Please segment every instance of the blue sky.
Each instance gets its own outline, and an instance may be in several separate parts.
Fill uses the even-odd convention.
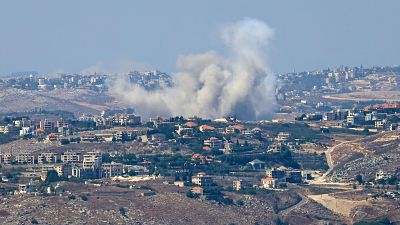
[[[264,21],[275,30],[275,36],[268,54],[269,66],[277,73],[332,67],[342,64],[355,65],[398,65],[400,61],[400,12],[400,1],[391,0],[383,1],[340,0],[332,1],[311,0],[307,1],[280,1],[256,0],[252,1],[236,0],[204,0],[200,1],[180,0],[157,1],[153,0],[140,1],[128,0],[111,1],[95,0],[76,0],[64,1],[44,0],[0,1],[0,74],[8,74],[12,72],[33,70],[43,73],[53,73],[58,71],[73,72],[80,72],[89,67],[100,64],[109,71],[121,69],[116,67],[124,62],[134,61],[151,68],[157,68],[163,71],[172,72],[176,71],[176,59],[178,55],[204,52],[213,49],[223,54],[225,50],[218,31],[223,25],[248,17]]]

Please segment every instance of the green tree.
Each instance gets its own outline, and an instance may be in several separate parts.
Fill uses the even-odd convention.
[[[84,201],[88,201],[88,199],[87,195],[83,195],[85,194],[81,195],[80,196],[81,200]]]
[[[109,153],[106,153],[102,154],[102,162],[105,163],[111,163],[112,162],[112,158]]]
[[[236,201],[236,204],[240,206],[242,206],[246,203],[242,200],[240,199]]]
[[[127,217],[126,213],[126,209],[124,207],[120,207],[119,210],[120,214],[124,217]]]
[[[397,184],[398,182],[398,178],[395,176],[391,176],[387,181],[388,184],[393,185]]]
[[[45,183],[48,184],[54,182],[56,182],[62,180],[58,175],[58,174],[55,170],[51,170],[49,171],[48,171],[46,176]]]
[[[358,183],[359,184],[363,184],[364,183],[362,175],[358,174],[355,178],[355,179]]]
[[[70,141],[67,139],[61,139],[60,141],[61,145],[65,145],[70,144]]]

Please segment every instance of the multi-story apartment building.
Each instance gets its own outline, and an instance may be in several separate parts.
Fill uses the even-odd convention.
[[[80,162],[80,155],[78,153],[74,152],[64,152],[61,156],[61,161],[64,163],[76,163]]]
[[[53,121],[51,121],[46,119],[39,122],[41,123],[39,124],[40,128],[41,129],[45,131],[49,131],[54,130],[55,126],[55,122]]]
[[[19,153],[21,154],[17,154],[15,159],[18,164],[34,164],[35,160],[34,162],[34,156],[30,153]]]
[[[87,152],[87,153],[83,155],[83,169],[94,169],[99,168],[102,162],[102,157],[100,153],[101,152]]]
[[[54,153],[41,153],[38,157],[38,164],[55,163],[57,162],[57,155]]]
[[[110,163],[103,163],[101,167],[102,169],[102,177],[110,177],[121,176],[123,171],[123,165],[122,163],[118,163],[112,162]]]
[[[208,186],[212,185],[213,181],[212,177],[207,175],[203,172],[199,172],[197,175],[193,176],[192,177],[192,183],[196,184],[200,186]]]
[[[13,161],[13,157],[11,153],[1,153],[0,156],[0,164],[11,164]]]

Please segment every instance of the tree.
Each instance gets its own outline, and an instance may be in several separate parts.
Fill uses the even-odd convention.
[[[397,184],[398,182],[398,178],[396,176],[392,176],[387,180],[388,184],[393,185]]]
[[[70,144],[70,141],[67,139],[61,139],[60,141],[61,145],[65,145]]]
[[[80,195],[81,200],[84,201],[88,201],[88,199],[87,195]]]
[[[378,179],[376,182],[379,184],[386,184],[386,180],[384,179]]]
[[[61,179],[58,175],[58,174],[55,170],[52,170],[48,171],[46,176],[45,183],[49,184],[50,183],[58,181],[62,180]]]
[[[246,203],[242,200],[240,199],[236,201],[236,204],[240,206],[242,206]]]
[[[127,217],[126,213],[126,209],[124,207],[120,207],[119,210],[120,214],[124,217]]]
[[[105,163],[111,163],[112,161],[112,159],[109,153],[106,153],[102,154],[102,162]]]
[[[190,190],[186,192],[186,196],[190,198],[197,198],[200,196],[197,194],[195,194]]]
[[[358,174],[359,175],[356,175],[355,179],[358,183],[359,184],[363,184],[364,183],[362,175]]]

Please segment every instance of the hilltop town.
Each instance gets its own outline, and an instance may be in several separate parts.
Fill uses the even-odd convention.
[[[400,76],[400,67],[357,67],[341,66],[337,68],[277,75],[273,116],[267,120],[248,120],[231,115],[221,118],[202,118],[196,115],[188,116],[177,115],[147,118],[109,93],[109,85],[115,77],[105,74],[62,74],[52,77],[32,72],[16,73],[0,82],[0,218],[8,224],[247,224],[351,224],[373,221],[382,224],[396,223],[400,221],[398,203],[400,196],[399,184],[400,116],[400,90],[398,83]],[[159,71],[133,72],[126,75],[128,82],[150,91],[174,87],[172,76]]]

